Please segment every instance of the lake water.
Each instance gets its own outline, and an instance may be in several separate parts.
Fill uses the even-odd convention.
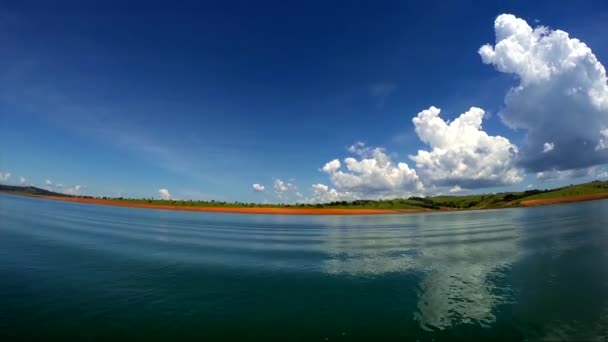
[[[366,340],[437,341],[452,340],[608,340],[608,200],[546,207],[469,212],[370,216],[279,216],[195,213],[97,206],[0,195],[0,341],[43,339],[104,340],[113,338],[151,340],[284,340],[343,341]]]

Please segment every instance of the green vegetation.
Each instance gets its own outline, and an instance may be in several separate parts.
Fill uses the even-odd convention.
[[[283,207],[292,208],[298,207],[305,208],[372,209],[418,209],[427,210],[450,209],[483,209],[517,207],[525,200],[549,199],[596,194],[608,194],[608,181],[594,181],[592,182],[548,190],[540,190],[534,189],[521,192],[510,192],[490,194],[483,194],[452,196],[415,197],[378,200],[369,200],[341,201],[318,204],[303,203],[297,204],[267,204],[236,202],[179,200],[142,199],[80,196],[81,198],[112,200],[146,204],[192,207],[256,207],[279,208]],[[57,193],[34,187],[25,187],[0,185],[0,191],[23,195],[71,196]]]

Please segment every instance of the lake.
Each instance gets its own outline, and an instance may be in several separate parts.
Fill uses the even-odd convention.
[[[0,195],[0,341],[47,339],[82,340],[132,339],[143,340],[296,340],[331,341],[380,340],[423,341],[474,340],[608,340],[608,200],[543,207],[446,213],[364,216],[280,216],[198,213],[100,206]]]

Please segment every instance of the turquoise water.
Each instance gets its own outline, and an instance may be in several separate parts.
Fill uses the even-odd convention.
[[[348,341],[361,340],[441,341],[448,340],[604,340],[608,338],[608,200],[547,207],[470,212],[374,216],[274,216],[177,212],[87,205],[0,195],[0,341],[41,339],[88,340],[126,339],[153,340],[276,340]]]

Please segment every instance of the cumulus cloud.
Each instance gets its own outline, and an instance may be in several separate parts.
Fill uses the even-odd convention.
[[[358,198],[355,195],[349,192],[340,192],[335,189],[327,187],[327,185],[318,183],[313,185],[312,184],[312,188],[314,196],[312,200],[314,202],[318,202],[322,203],[338,201],[348,201],[353,200]]]
[[[276,194],[279,195],[286,193],[289,189],[288,185],[282,180],[280,179],[276,179],[274,182],[273,188]]]
[[[300,202],[301,198],[298,195],[298,188],[292,178],[288,181],[284,181],[280,179],[275,179],[273,186],[273,190],[275,195],[280,199],[284,201],[293,201]]]
[[[605,69],[587,45],[562,30],[552,30],[542,26],[532,28],[526,21],[509,14],[502,14],[496,18],[494,25],[496,40],[494,46],[487,44],[478,49],[484,63],[493,65],[498,71],[515,75],[520,83],[509,90],[505,98],[505,107],[499,114],[503,122],[511,128],[525,130],[527,134],[525,142],[522,146],[519,161],[520,165],[533,172],[542,172],[548,170],[560,170],[578,169],[608,162],[607,136],[608,122],[608,86]],[[551,141],[560,147],[560,153],[545,153],[537,148],[547,141]]]
[[[261,184],[256,183],[251,187],[253,187],[253,191],[258,192],[264,192],[265,190],[265,186]]]
[[[0,173],[0,181],[4,182],[9,181],[7,180],[11,177],[11,173]]]
[[[503,136],[490,136],[482,128],[482,122],[485,112],[480,108],[472,107],[453,121],[448,123],[439,117],[441,110],[434,106],[420,112],[413,120],[416,132],[421,140],[430,147],[430,151],[420,150],[417,155],[409,156],[415,163],[418,172],[425,185],[452,186],[457,185],[469,188],[475,188],[518,183],[522,178],[521,172],[515,166],[515,159],[519,149]]]
[[[25,179],[27,178],[21,177],[20,178],[19,183],[22,184],[26,183],[27,180]]]
[[[543,153],[546,153],[551,151],[554,150],[555,145],[556,144],[552,143],[545,142],[543,146]]]
[[[332,184],[335,188],[337,194],[347,194],[352,197],[389,197],[404,196],[413,192],[418,192],[422,190],[423,186],[418,177],[415,170],[411,169],[406,163],[400,162],[396,163],[385,153],[384,149],[367,147],[364,143],[357,143],[347,150],[356,155],[361,159],[350,157],[343,159],[345,169],[341,169],[343,164],[336,159],[329,162],[321,169],[328,174]]]
[[[46,178],[45,184],[51,186],[53,185],[53,182],[51,180],[47,179]]]
[[[337,170],[341,167],[341,164],[339,160],[337,159],[331,160],[333,161],[328,162],[323,166],[322,171],[329,173],[335,172]]]
[[[169,191],[167,189],[163,188],[160,188],[158,192],[163,200],[169,200],[171,199],[171,195]]]

